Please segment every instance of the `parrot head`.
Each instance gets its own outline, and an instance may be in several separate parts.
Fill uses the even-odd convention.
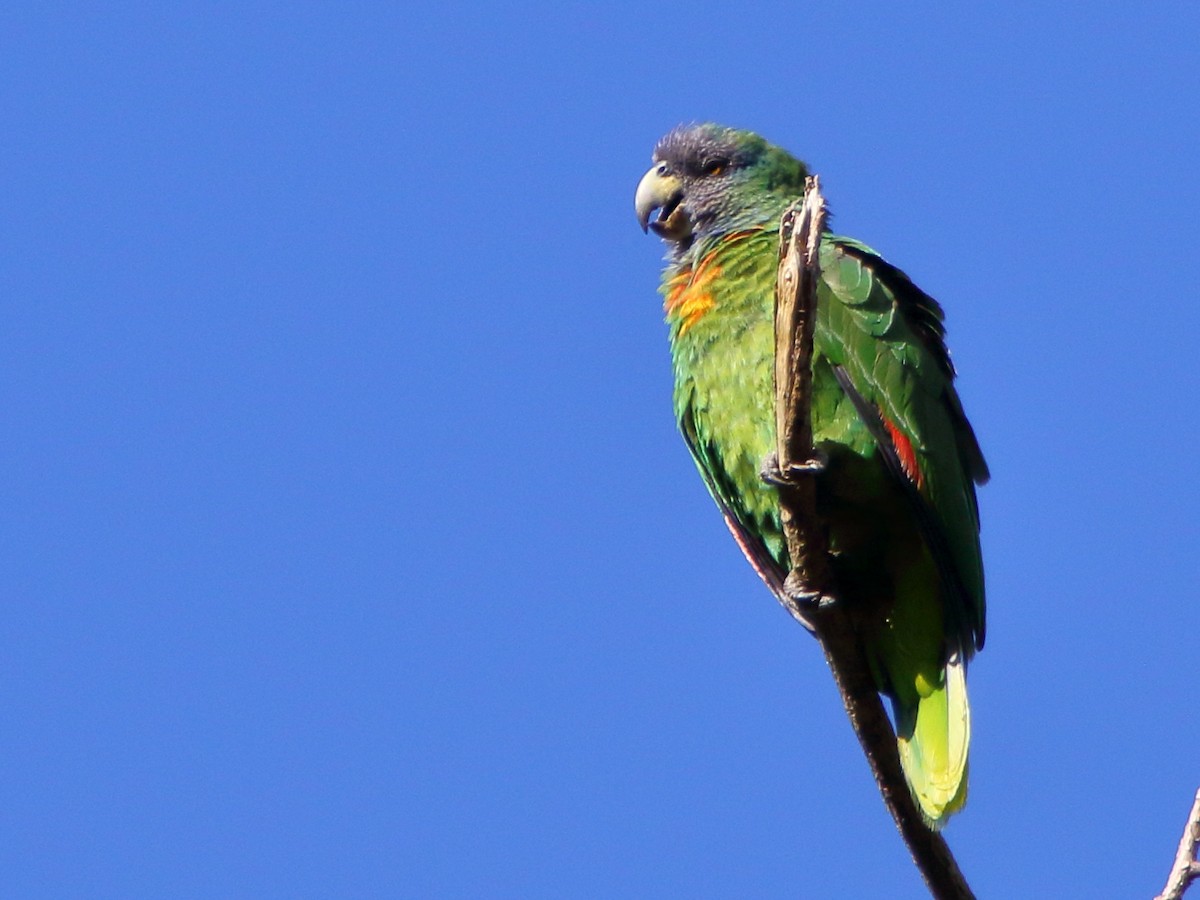
[[[777,219],[788,202],[804,193],[807,170],[803,163],[753,133],[711,124],[679,126],[660,139],[653,153],[654,164],[637,185],[634,206],[643,231],[652,229],[680,254],[687,251],[694,243]]]

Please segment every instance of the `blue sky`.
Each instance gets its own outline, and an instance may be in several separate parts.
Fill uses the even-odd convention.
[[[1192,6],[866,4],[805,10],[790,4],[479,5],[415,10],[395,4],[11,5],[0,14],[3,187],[0,191],[0,377],[3,603],[0,607],[0,877],[9,896],[925,896],[877,795],[815,644],[776,606],[738,555],[675,434],[657,280],[662,248],[636,226],[632,192],[659,134],[681,121],[712,120],[753,129],[804,157],[821,176],[839,230],[871,243],[944,303],[962,394],[995,475],[981,495],[990,602],[988,644],[970,671],[975,734],[970,804],[946,834],[980,896],[1149,896],[1161,887],[1200,772],[1195,682],[1197,301],[1199,12]]]

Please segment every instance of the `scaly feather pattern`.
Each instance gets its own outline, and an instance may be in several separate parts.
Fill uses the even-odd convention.
[[[868,246],[848,238],[826,233],[821,243],[811,411],[816,445],[829,461],[817,484],[817,511],[827,526],[839,591],[864,642],[878,687],[892,702],[901,758],[914,796],[933,828],[965,803],[970,722],[965,683],[966,663],[985,640],[985,602],[975,485],[987,479],[987,466],[953,387],[954,370],[945,346],[941,306]],[[773,372],[773,301],[779,218],[789,202],[802,193],[806,168],[798,160],[749,133],[706,124],[677,129],[661,141],[636,197],[639,218],[671,246],[661,288],[671,342],[676,420],[699,471],[749,560],[773,591],[779,591],[789,566],[775,491],[758,476],[763,460],[774,447]]]

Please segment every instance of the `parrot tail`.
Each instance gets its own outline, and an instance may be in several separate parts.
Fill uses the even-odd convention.
[[[966,688],[965,664],[961,653],[955,653],[947,663],[943,684],[920,698],[915,708],[897,711],[899,757],[911,792],[929,827],[939,831],[950,816],[966,805],[968,777],[968,750],[970,738],[970,714]]]

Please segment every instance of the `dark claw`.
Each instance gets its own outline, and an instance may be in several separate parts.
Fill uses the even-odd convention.
[[[764,482],[777,487],[793,485],[796,477],[802,475],[816,475],[825,472],[828,462],[828,456],[818,449],[814,449],[814,454],[811,459],[798,463],[792,463],[785,474],[779,468],[777,452],[770,452],[764,460],[760,469],[760,477]]]
[[[771,451],[764,459],[760,468],[760,477],[763,482],[778,487],[786,484],[779,469],[777,452]]]
[[[816,591],[811,591],[797,572],[793,571],[786,578],[783,587],[788,597],[801,609],[813,609],[826,606],[833,602],[833,598]]]
[[[828,455],[819,449],[814,448],[812,457],[805,461],[792,464],[789,470],[790,474],[821,474],[826,471],[828,464]]]

